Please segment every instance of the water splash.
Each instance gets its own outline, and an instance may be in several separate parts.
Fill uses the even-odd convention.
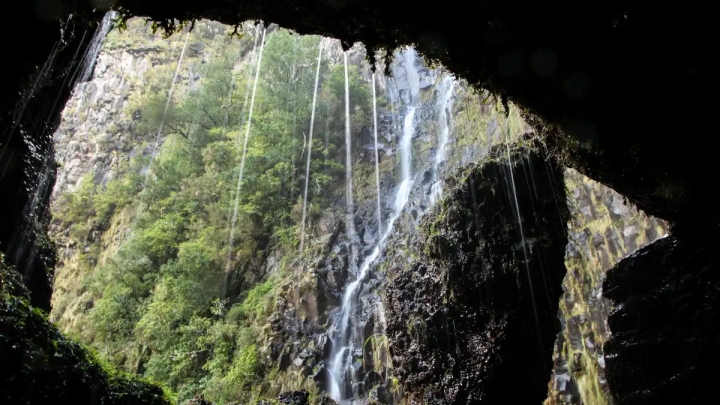
[[[243,150],[235,195],[235,199],[228,246],[228,251],[227,270],[229,270],[231,266],[235,230],[236,223],[237,223],[239,200],[242,182],[249,138],[256,95],[259,76],[267,29],[265,28],[262,35],[260,48],[257,63],[248,117],[244,139]]]
[[[308,140],[308,151],[307,158],[303,204],[303,209],[301,227],[301,236],[299,252],[301,261],[304,253],[305,228],[307,213],[307,206],[308,188],[310,177],[310,170],[312,146],[317,97],[319,84],[320,70],[322,58],[323,44],[323,40],[321,39],[318,47],[319,49],[313,97],[312,102],[311,116]]]

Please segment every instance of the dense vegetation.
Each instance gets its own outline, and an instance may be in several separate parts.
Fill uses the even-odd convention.
[[[105,358],[122,369],[164,382],[184,401],[199,392],[218,403],[255,398],[254,384],[272,372],[261,360],[263,329],[277,283],[299,270],[292,266],[298,247],[308,130],[320,37],[297,37],[282,29],[267,36],[250,131],[247,122],[256,55],[251,35],[241,39],[239,47],[225,47],[200,68],[200,85],[174,96],[165,115],[169,86],[147,91],[130,101],[128,115],[138,118],[131,134],[151,149],[161,124],[165,136],[155,158],[146,152],[124,162],[114,179],[104,184],[88,174],[77,191],[59,196],[55,217],[57,228],[84,247],[78,261],[91,270],[83,288],[93,297],[90,306],[68,332],[95,348]],[[311,219],[343,196],[342,188],[331,186],[344,183],[344,67],[325,60],[322,66],[312,153]],[[357,66],[349,67],[353,131],[357,133],[367,126],[372,115],[369,85],[361,79]],[[245,134],[250,135],[241,190],[236,194]],[[280,264],[268,266],[269,255],[280,252]],[[172,69],[165,69],[165,84],[172,78]],[[121,46],[116,39],[106,46]]]

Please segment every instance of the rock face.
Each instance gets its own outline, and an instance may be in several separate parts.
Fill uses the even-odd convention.
[[[608,323],[612,336],[605,346],[606,376],[617,405],[682,403],[687,404],[717,403],[720,398],[715,382],[714,372],[720,359],[720,340],[717,330],[720,314],[720,273],[717,269],[720,257],[717,248],[717,233],[689,234],[679,232],[645,247],[623,260],[609,272],[603,286],[605,296],[614,302],[615,306]]]
[[[110,181],[124,174],[133,160],[142,157],[148,162],[157,147],[155,143],[162,144],[170,130],[166,127],[161,131],[141,127],[141,115],[153,107],[140,103],[156,96],[160,110],[164,107],[168,90],[182,50],[184,38],[178,36],[169,41],[153,33],[140,21],[129,22],[127,32],[111,31],[102,43],[92,71],[85,82],[77,83],[62,113],[62,119],[52,138],[55,149],[55,158],[59,166],[56,182],[52,188],[51,211],[55,218],[50,225],[50,235],[57,245],[57,261],[54,278],[51,319],[67,333],[70,325],[78,323],[93,304],[93,298],[83,285],[83,280],[90,276],[93,267],[103,264],[127,237],[130,224],[124,221],[112,221],[107,230],[100,228],[91,230],[88,238],[72,238],[67,229],[58,224],[58,218],[64,202],[63,198],[79,189],[85,176],[90,176],[94,186],[101,190]],[[193,87],[204,72],[199,68],[223,42],[225,26],[204,20],[197,28],[202,34],[189,43],[176,82],[174,97],[178,97]],[[93,257],[89,266],[77,258],[89,252]],[[92,246],[99,241],[103,248],[101,254],[94,252]],[[143,163],[140,172],[147,171],[148,163]]]
[[[339,305],[344,285],[348,275],[348,243],[345,235],[344,216],[342,212],[328,212],[311,225],[311,232],[316,236],[309,246],[313,252],[308,258],[305,269],[298,277],[289,279],[282,287],[282,292],[276,301],[275,308],[269,320],[268,346],[265,351],[267,355],[266,362],[284,374],[283,378],[273,381],[267,381],[263,389],[265,393],[274,394],[289,388],[286,384],[307,378],[314,384],[325,386],[327,382],[325,363],[329,353],[331,343],[326,333],[326,326],[332,310]]]
[[[400,257],[390,266],[391,281],[387,289],[387,333],[397,374],[413,404],[538,403],[545,397],[552,344],[559,329],[556,317],[565,269],[563,258],[567,241],[565,224],[568,218],[567,209],[561,204],[565,199],[562,169],[536,152],[516,148],[511,153],[513,165],[509,171],[506,147],[495,147],[486,162],[466,169],[448,185],[448,194],[422,221],[420,253],[410,264],[396,245],[392,254]],[[533,173],[536,188],[525,173]]]
[[[568,191],[568,206],[571,216],[568,226],[568,244],[565,261],[568,272],[563,283],[564,294],[560,301],[559,317],[563,327],[555,345],[553,375],[546,404],[588,404],[599,405],[613,403],[605,376],[605,361],[603,347],[610,334],[607,325],[607,319],[613,304],[602,296],[602,285],[606,271],[637,248],[650,244],[667,233],[667,225],[664,221],[645,215],[611,189],[591,180],[572,169],[566,169],[565,174],[565,184]]]

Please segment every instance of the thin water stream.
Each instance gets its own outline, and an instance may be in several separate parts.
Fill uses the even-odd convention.
[[[159,144],[168,110],[172,100],[173,93],[175,89],[178,77],[182,63],[187,47],[190,31],[187,32],[183,46],[177,65],[168,95],[159,127],[156,136],[151,156],[151,158],[147,172],[145,176],[143,189],[147,186],[148,180],[150,176],[154,162],[156,158],[159,147]]]
[[[308,188],[310,177],[310,169],[312,149],[312,144],[315,118],[317,97],[319,84],[321,62],[322,60],[323,42],[321,38],[319,45],[318,57],[312,104],[311,116],[308,140],[308,148],[306,169],[303,202],[303,209],[301,225],[301,236],[299,252],[300,256],[300,260],[302,260],[304,250],[305,232],[305,228],[307,213]]]
[[[330,363],[330,387],[332,398],[344,405],[349,404],[348,398],[354,398],[357,394],[354,390],[353,353],[358,349],[362,349],[363,341],[362,331],[350,324],[352,319],[356,315],[359,309],[358,295],[364,280],[370,268],[380,255],[393,231],[393,225],[400,215],[408,200],[412,188],[411,165],[412,152],[411,145],[415,127],[414,120],[416,109],[413,105],[407,108],[404,121],[402,137],[399,144],[399,152],[401,159],[401,181],[396,192],[393,211],[385,231],[371,253],[363,261],[359,269],[356,279],[347,286],[343,298],[339,323],[335,331],[338,335],[333,341],[333,348]],[[349,382],[351,392],[348,392],[343,388]]]
[[[249,139],[253,112],[257,90],[257,87],[265,42],[265,36],[267,31],[266,27],[263,31],[257,63],[248,117],[244,139],[242,156],[235,195],[235,200],[228,246],[228,252],[227,269],[229,270],[231,265],[236,223],[237,224],[239,200],[241,189],[247,152],[248,141]]]
[[[377,191],[377,206],[378,228],[378,233],[382,234],[382,220],[381,197],[380,187],[379,166],[378,137],[377,111],[376,80],[374,72],[372,75],[372,86],[373,108],[373,128],[374,142],[375,164],[376,187]]]

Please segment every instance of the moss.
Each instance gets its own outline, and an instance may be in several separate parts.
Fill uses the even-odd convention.
[[[45,313],[29,304],[28,291],[22,284],[18,273],[4,263],[0,256],[0,362],[2,366],[0,373],[0,402],[10,404],[37,404],[44,403],[93,404],[132,405],[150,404],[161,405],[173,403],[162,388],[145,380],[115,371],[112,367],[102,362],[91,352],[81,345],[68,339],[49,322]]]

